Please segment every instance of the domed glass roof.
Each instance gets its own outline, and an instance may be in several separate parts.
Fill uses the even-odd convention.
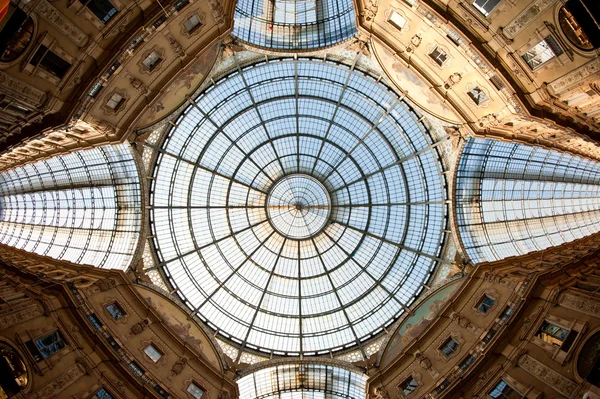
[[[177,119],[160,149],[152,183],[151,214],[154,240],[164,273],[184,303],[222,337],[241,347],[284,355],[321,354],[356,346],[379,333],[397,319],[422,291],[437,265],[445,237],[446,221],[446,188],[438,152],[421,119],[406,102],[378,80],[352,67],[327,61],[281,59],[240,68],[203,92]]]

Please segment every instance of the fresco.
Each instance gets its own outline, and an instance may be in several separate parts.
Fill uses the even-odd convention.
[[[382,45],[373,40],[373,48],[375,56],[379,59],[380,64],[391,79],[405,92],[407,97],[422,108],[441,119],[454,123],[461,123],[461,119],[457,115],[450,107],[443,103],[428,83],[424,81],[418,75],[395,58],[393,54],[386,50]],[[390,65],[391,69],[386,66]]]
[[[187,319],[187,315],[179,308],[170,302],[160,297],[160,295],[148,289],[141,289],[143,297],[150,306],[155,309],[164,321],[171,329],[175,333],[180,336],[187,345],[202,354],[204,358],[216,367],[220,369],[219,361],[215,352],[207,338],[197,325],[191,321]]]
[[[209,72],[210,72],[219,52],[219,45],[217,42],[203,51],[199,58],[180,73],[157,97],[149,108],[140,119],[138,125],[144,127],[156,122],[168,115],[181,105],[185,100],[186,95],[193,93]]]
[[[381,363],[383,365],[388,361],[396,357],[412,341],[424,332],[429,325],[435,318],[459,285],[456,281],[438,291],[425,300],[418,308],[414,310],[414,315],[406,319],[398,329],[394,332],[394,336],[389,342]]]

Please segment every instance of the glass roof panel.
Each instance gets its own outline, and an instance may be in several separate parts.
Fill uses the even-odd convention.
[[[486,139],[470,139],[465,146],[458,165],[456,198],[458,227],[466,251],[472,262],[492,261],[540,250],[590,235],[600,230],[600,163],[572,155],[537,147]]]
[[[245,42],[263,48],[293,50],[308,50],[331,46],[350,37],[357,32],[356,28],[354,4],[352,0],[238,0],[235,9],[233,35]]]
[[[416,122],[420,117],[389,88],[361,72],[341,64],[305,59],[282,59],[240,69],[200,95],[194,107],[169,131],[155,169],[152,190],[152,231],[163,270],[184,302],[231,344],[278,354],[322,354],[358,345],[395,320],[433,274],[444,242],[447,212],[445,185],[440,158],[424,125]],[[233,113],[224,112],[223,93],[235,93],[230,101],[243,98],[244,104]],[[348,90],[339,90],[334,84],[313,84],[332,80],[349,82]],[[404,128],[390,112],[393,108],[405,116]],[[229,115],[215,120],[213,115]]]

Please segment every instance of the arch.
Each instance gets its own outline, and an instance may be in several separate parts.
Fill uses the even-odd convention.
[[[3,340],[0,340],[0,396],[9,398],[23,391],[28,387],[31,376],[30,370],[27,366],[25,359],[13,345]]]
[[[583,380],[586,380],[597,387],[600,387],[600,330],[598,330],[590,336],[582,346],[577,357],[576,367],[578,376]]]

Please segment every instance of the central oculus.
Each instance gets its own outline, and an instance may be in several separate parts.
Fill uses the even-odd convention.
[[[330,197],[326,188],[317,179],[305,174],[293,174],[284,177],[275,183],[269,193],[266,204],[268,218],[273,228],[286,237],[292,239],[306,239],[315,235],[323,229],[329,220],[331,205]]]

